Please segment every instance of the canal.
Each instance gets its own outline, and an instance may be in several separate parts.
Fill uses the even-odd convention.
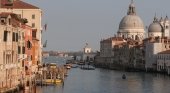
[[[67,78],[65,78],[65,80],[64,84],[60,84],[55,86],[49,86],[37,87],[37,92],[35,93],[170,93],[170,77],[165,75],[156,74],[140,72],[127,72],[111,70],[101,69],[98,68],[94,70],[83,70],[79,68],[73,68],[69,70],[69,74]],[[122,75],[125,74],[127,78],[126,79],[122,79]]]

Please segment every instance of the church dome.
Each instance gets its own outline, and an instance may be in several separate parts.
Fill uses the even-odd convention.
[[[124,17],[123,18],[120,23],[119,25],[119,29],[129,29],[127,28],[134,29],[144,29],[144,27],[143,22],[139,16],[135,15],[128,15]]]
[[[126,16],[122,18],[122,19],[119,25],[119,29],[144,29],[143,21],[142,21],[140,17],[136,15],[136,11],[135,6],[133,0],[132,0],[131,5],[130,3],[129,8]]]
[[[163,28],[160,23],[159,23],[157,18],[155,16],[153,23],[150,24],[148,30],[148,32],[162,32]]]
[[[162,27],[160,23],[156,22],[155,22],[151,24],[150,25],[148,29],[148,32],[162,32]]]

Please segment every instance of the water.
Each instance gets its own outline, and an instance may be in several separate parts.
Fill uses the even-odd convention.
[[[37,93],[170,93],[170,77],[165,75],[155,74],[138,72],[136,73],[132,72],[128,72],[109,70],[102,69],[90,70],[82,70],[78,68],[73,68],[69,71],[69,75],[65,80],[64,84],[65,85],[61,84],[55,86],[51,86],[37,87]],[[123,74],[126,74],[127,79],[123,80],[122,77]],[[64,63],[64,61],[59,63]]]

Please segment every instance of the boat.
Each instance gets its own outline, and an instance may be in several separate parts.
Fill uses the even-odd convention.
[[[95,70],[95,67],[89,65],[85,65],[80,68],[83,70]]]
[[[67,69],[71,69],[71,66],[67,65],[66,67]]]
[[[47,84],[54,84],[61,83],[63,81],[60,79],[46,79],[45,82]]]
[[[66,64],[64,65],[66,69],[71,69],[71,64]]]
[[[66,77],[69,75],[67,73],[63,75]]]
[[[75,64],[70,67],[74,68],[78,68],[78,65]]]
[[[55,63],[48,63],[48,65],[47,63],[48,67],[53,68],[51,69],[56,69],[57,68],[57,64]]]
[[[126,75],[124,73],[122,76],[122,79],[126,79]]]

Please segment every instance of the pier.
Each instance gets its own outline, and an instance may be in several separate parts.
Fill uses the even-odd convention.
[[[39,73],[36,74],[36,85],[42,86],[46,85],[44,86],[50,85],[54,85],[59,83],[63,83],[64,81],[65,76],[67,76],[67,71],[68,69],[64,66],[57,66],[57,64],[55,63],[50,63],[46,64],[42,64],[44,65],[39,68]]]

